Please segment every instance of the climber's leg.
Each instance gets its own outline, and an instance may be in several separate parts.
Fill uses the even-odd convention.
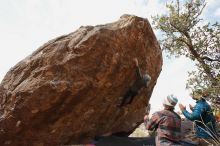
[[[134,97],[139,93],[135,91],[131,91],[130,94],[130,95],[126,101],[126,104],[131,104],[134,98]]]
[[[130,95],[131,93],[131,91],[130,88],[122,98],[121,100],[117,106],[120,107],[121,107],[125,104],[127,99]]]
[[[138,93],[134,91],[133,92],[130,88],[123,97],[122,100],[118,106],[121,107],[127,104],[130,104],[133,100],[134,96],[138,95],[136,94]]]

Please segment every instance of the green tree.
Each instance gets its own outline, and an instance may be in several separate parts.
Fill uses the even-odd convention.
[[[220,97],[220,26],[218,22],[212,24],[201,19],[201,15],[206,5],[206,0],[186,0],[182,4],[180,0],[176,0],[166,5],[167,7],[168,13],[163,15],[158,15],[153,17],[153,24],[156,29],[160,30],[162,34],[162,38],[160,41],[163,50],[167,51],[170,55],[174,55],[177,57],[183,55],[191,59],[196,64],[197,70],[189,73],[190,77],[188,81],[187,87],[195,90],[199,88],[211,94],[211,98],[212,102],[218,102]]]

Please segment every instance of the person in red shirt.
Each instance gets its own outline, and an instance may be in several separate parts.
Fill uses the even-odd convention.
[[[148,119],[148,118],[147,114],[144,118],[144,121],[146,129],[151,131],[156,130],[157,132],[156,142],[156,146],[171,146],[175,145],[176,146],[180,146],[181,134],[181,118],[175,111],[174,113],[174,108],[178,101],[178,100],[175,96],[171,95],[170,95],[166,97],[163,102],[164,110],[156,112],[152,115],[151,119]]]

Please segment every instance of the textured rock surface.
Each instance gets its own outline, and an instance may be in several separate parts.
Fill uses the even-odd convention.
[[[82,143],[86,142],[96,135],[103,135],[107,133],[128,132],[132,132],[137,125],[135,124],[142,120],[145,108],[149,100],[161,70],[162,64],[162,57],[161,50],[155,36],[149,23],[146,19],[128,15],[124,15],[116,22],[104,25],[81,27],[74,32],[50,41],[42,46],[31,55],[20,62],[7,73],[0,86],[0,145],[6,144],[15,146],[18,145],[41,145],[52,145]],[[138,58],[140,66],[143,71],[147,69],[152,78],[150,85],[141,92],[134,100],[132,104],[120,109],[116,107],[120,97],[124,94],[135,79],[135,68],[132,61],[134,57]]]

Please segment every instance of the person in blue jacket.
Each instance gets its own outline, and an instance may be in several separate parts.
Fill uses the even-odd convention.
[[[207,146],[208,144],[209,143],[213,143],[213,136],[215,136],[217,135],[215,125],[215,118],[213,114],[212,110],[209,104],[206,102],[205,97],[209,96],[206,94],[208,93],[203,93],[202,90],[199,89],[194,92],[192,97],[195,101],[196,99],[196,104],[193,108],[190,104],[190,108],[192,111],[191,113],[186,110],[186,107],[181,104],[179,104],[179,107],[183,114],[187,119],[192,121],[195,122],[196,128],[196,136],[198,139],[199,145],[204,146],[202,145],[206,145]]]

